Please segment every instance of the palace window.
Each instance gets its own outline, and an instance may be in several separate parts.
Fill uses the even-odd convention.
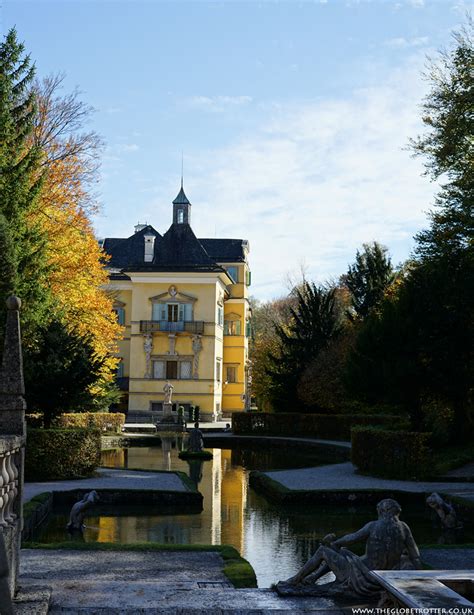
[[[170,379],[168,380],[187,379],[192,379],[192,361],[188,360],[182,360],[178,361],[174,360],[161,360],[153,360],[153,378],[161,380]]]
[[[123,359],[120,359],[120,360],[117,366],[116,377],[119,378],[123,378],[124,376],[124,366]]]
[[[181,361],[180,364],[180,378],[183,379],[191,379],[192,377],[192,362],[190,361]]]
[[[227,383],[236,383],[237,381],[237,366],[233,365],[226,365],[225,368],[226,377],[225,379]]]
[[[183,224],[184,222],[184,210],[182,209],[178,209],[177,212],[177,223],[179,224]]]
[[[192,303],[185,303],[171,302],[161,303],[153,303],[152,310],[152,321],[159,321],[174,322],[193,321],[193,308]]]
[[[224,321],[224,335],[231,336],[241,336],[241,323],[240,319],[230,319]]]
[[[113,310],[115,313],[117,317],[117,321],[119,325],[125,325],[125,309],[122,307],[114,307]]]
[[[170,380],[174,380],[178,378],[178,362],[176,361],[166,361],[166,379]]]
[[[224,322],[224,312],[223,307],[219,306],[218,305],[217,312],[217,316],[218,320],[217,321],[218,325],[223,326]]]
[[[221,360],[220,358],[216,360],[216,380],[217,382],[221,382]]]
[[[230,266],[226,268],[229,275],[236,284],[238,281],[238,267],[236,266]]]

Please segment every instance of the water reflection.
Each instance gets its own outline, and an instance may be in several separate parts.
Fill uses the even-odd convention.
[[[323,458],[293,449],[289,452],[279,449],[263,450],[256,449],[234,450],[213,448],[213,460],[199,462],[182,460],[177,456],[183,441],[173,437],[162,447],[140,447],[103,452],[103,466],[163,470],[178,470],[186,473],[199,488],[204,497],[202,514],[164,515],[151,508],[135,510],[125,507],[112,511],[93,511],[96,516],[87,518],[84,539],[88,541],[132,543],[149,541],[168,544],[231,544],[251,563],[256,572],[259,586],[266,587],[279,579],[289,577],[307,560],[317,547],[318,540],[332,530],[339,536],[354,531],[375,518],[375,507],[371,505],[342,504],[306,505],[286,507],[269,502],[248,488],[248,474],[251,469],[274,469],[284,467],[307,467],[322,462]],[[417,543],[436,543],[440,531],[431,524],[429,515],[423,505],[403,506],[402,519],[411,525]],[[39,539],[44,542],[65,540],[66,510],[62,519],[59,515],[43,532]],[[465,532],[464,540],[474,542],[474,537]]]

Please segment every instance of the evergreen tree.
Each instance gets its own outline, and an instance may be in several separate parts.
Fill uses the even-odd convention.
[[[394,281],[394,272],[387,249],[375,241],[371,244],[364,244],[362,252],[357,251],[355,263],[349,266],[347,274],[342,277],[342,281],[351,293],[352,310],[349,314],[363,320],[381,301],[388,287]]]
[[[96,356],[91,345],[86,342],[80,337],[68,331],[64,325],[57,321],[52,321],[42,333],[41,338],[35,350],[30,352],[29,359],[25,364],[25,381],[26,399],[29,410],[43,412],[45,427],[50,427],[52,420],[62,412],[94,410],[94,397],[92,390],[100,375],[102,363]]]
[[[454,257],[460,252],[473,249],[474,227],[474,38],[473,22],[469,17],[465,28],[454,34],[455,45],[432,62],[427,77],[432,87],[423,104],[423,120],[428,132],[410,142],[415,155],[424,157],[427,176],[442,182],[442,188],[436,199],[436,209],[431,214],[431,227],[418,234],[416,252],[423,259]]]
[[[33,342],[34,332],[47,313],[48,293],[46,286],[42,284],[45,267],[44,240],[37,226],[30,224],[28,219],[37,201],[41,184],[39,169],[40,151],[30,143],[36,109],[34,97],[30,90],[35,71],[29,57],[24,54],[24,47],[17,39],[16,32],[12,28],[0,46],[0,213],[3,219],[3,244],[9,253],[1,258],[9,263],[7,274],[11,281],[4,280],[2,290],[9,289],[21,297],[23,306],[22,315],[24,337],[27,344]],[[0,299],[0,322],[4,322],[4,300]]]
[[[290,322],[286,325],[276,324],[276,331],[279,342],[279,353],[270,355],[267,370],[270,380],[270,399],[275,410],[285,412],[300,411],[301,403],[298,399],[298,382],[305,368],[327,345],[340,332],[340,318],[337,308],[336,288],[329,289],[318,287],[313,283],[304,282],[301,288],[295,290],[296,300],[296,306],[290,309]]]

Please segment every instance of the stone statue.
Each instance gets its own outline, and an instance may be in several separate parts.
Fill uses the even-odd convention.
[[[172,404],[172,393],[174,388],[172,384],[167,380],[164,386],[163,385],[164,397],[164,404]]]
[[[87,510],[93,506],[99,499],[98,493],[94,490],[84,495],[83,499],[76,503],[72,508],[70,514],[69,523],[66,525],[69,532],[76,530],[82,531],[85,526],[83,523],[85,516]]]
[[[188,452],[201,452],[203,448],[203,434],[199,428],[199,424],[200,423],[196,422],[193,429],[190,432],[188,443]]]
[[[454,529],[459,527],[457,516],[453,506],[443,500],[440,495],[436,493],[432,493],[426,500],[426,502],[436,513],[444,529]]]
[[[193,368],[193,376],[196,380],[199,376],[199,356],[202,349],[203,348],[201,336],[199,335],[194,335],[192,338],[192,347],[194,355]]]
[[[359,596],[374,596],[383,591],[370,570],[417,569],[421,568],[420,554],[409,527],[399,519],[401,507],[394,499],[384,499],[377,504],[378,520],[370,522],[356,532],[337,539],[334,534],[327,535],[315,553],[295,575],[286,581],[277,584],[276,589],[280,595],[322,595],[341,592],[345,594],[349,593]],[[367,541],[365,554],[360,558],[344,547],[363,540]],[[332,570],[336,578],[336,582],[316,585],[316,581]]]
[[[151,356],[153,348],[153,336],[149,333],[144,336],[144,347],[146,362],[146,369],[145,378],[152,378],[151,363]]]

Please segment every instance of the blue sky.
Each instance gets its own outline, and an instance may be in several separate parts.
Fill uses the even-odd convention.
[[[180,188],[181,154],[184,150],[184,188],[193,205],[193,228],[199,237],[240,237],[250,240],[254,294],[263,300],[287,292],[288,278],[297,279],[301,269],[319,283],[343,273],[363,242],[378,240],[388,246],[396,263],[406,258],[413,247],[413,234],[425,226],[435,189],[422,174],[423,166],[404,149],[409,138],[422,130],[419,105],[428,87],[421,77],[426,58],[451,42],[451,31],[459,26],[471,4],[461,0],[359,0],[186,2],[98,0],[3,0],[2,19],[3,33],[14,25],[36,63],[38,76],[66,72],[65,91],[79,86],[83,99],[96,109],[90,124],[106,141],[98,192],[102,208],[94,223],[99,236],[130,236],[137,221],[150,223],[163,233],[171,223],[171,202]]]

